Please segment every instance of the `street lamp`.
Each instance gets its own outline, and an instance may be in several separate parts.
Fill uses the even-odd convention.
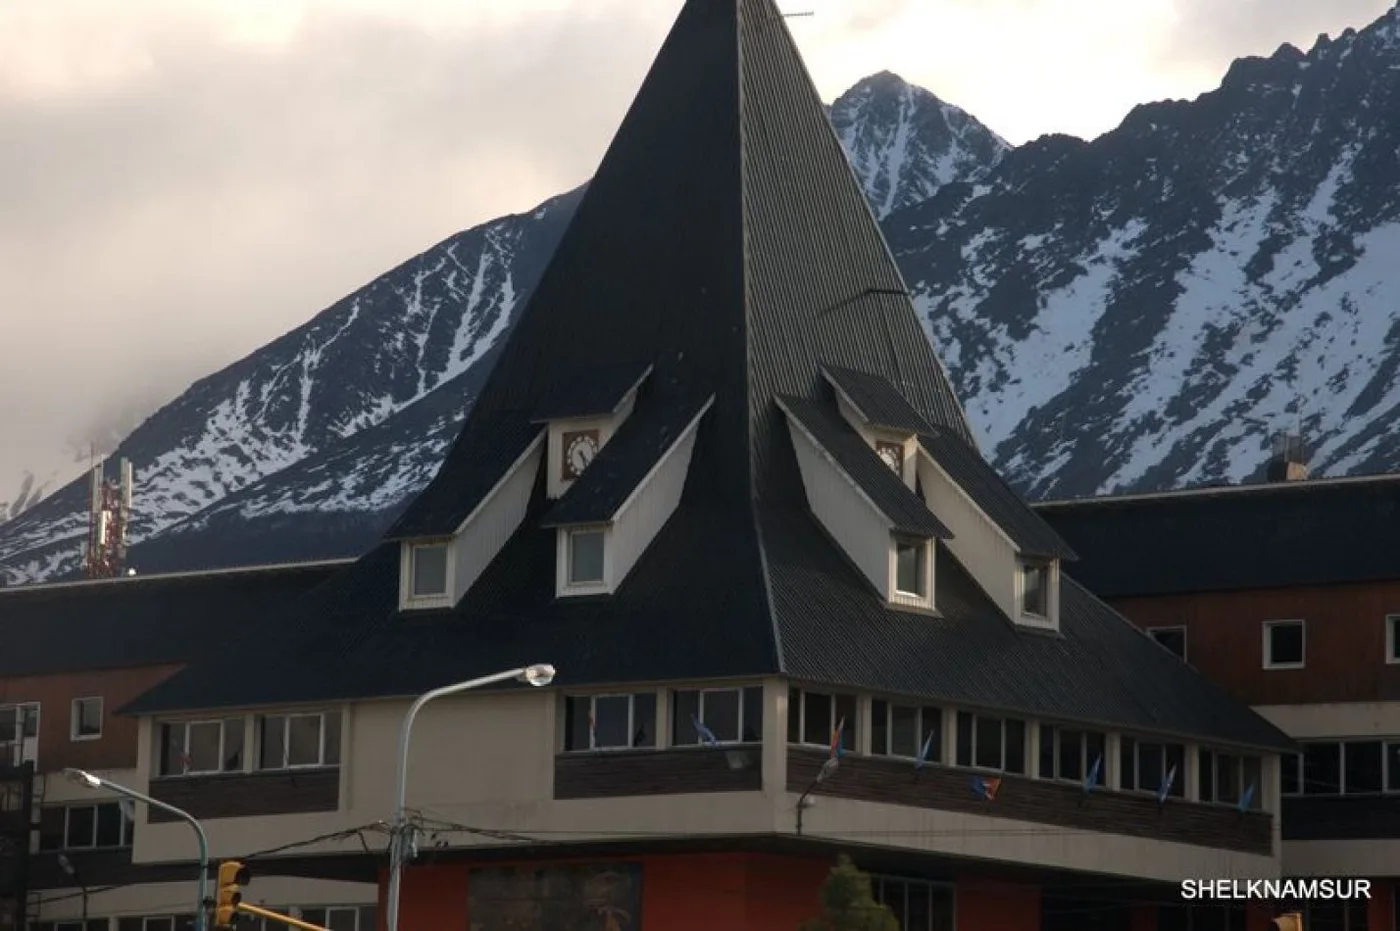
[[[555,668],[548,664],[534,664],[432,690],[418,697],[409,708],[402,722],[399,735],[395,801],[390,839],[390,873],[387,894],[386,931],[397,931],[402,865],[407,858],[405,822],[406,786],[409,745],[412,725],[420,709],[431,700],[512,679],[537,687],[549,686],[556,674]]]
[[[88,919],[89,897],[89,889],[68,857],[63,853],[58,853],[56,860],[62,871],[82,889],[82,912],[81,919],[85,929]]]
[[[196,833],[199,851],[199,871],[197,888],[198,902],[195,914],[196,931],[206,931],[205,903],[208,866],[208,844],[205,832],[201,824],[187,812],[132,789],[79,769],[66,768],[63,773],[72,781],[89,789],[104,789],[165,811],[188,823]]]

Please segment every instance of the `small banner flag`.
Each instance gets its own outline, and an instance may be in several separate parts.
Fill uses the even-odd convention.
[[[692,721],[700,741],[705,744],[712,746],[716,746],[719,742],[716,736],[697,716],[693,714]]]
[[[829,752],[829,759],[838,759],[844,755],[843,739],[845,723],[844,716],[833,731]]]
[[[1101,753],[1095,761],[1089,771],[1083,783],[1083,789],[1085,794],[1091,793],[1098,781],[1104,759]]]
[[[590,747],[597,749],[596,718],[594,714],[590,712],[588,720]]]
[[[1242,795],[1238,805],[1238,809],[1242,815],[1249,809],[1256,791],[1256,785],[1252,782]]]
[[[971,779],[971,786],[973,793],[989,801],[994,801],[1002,781],[1001,778],[985,778],[974,775]]]
[[[1160,805],[1164,804],[1168,796],[1175,781],[1177,768],[1174,764],[1167,773],[1157,791],[1157,800]]]
[[[934,731],[930,730],[915,760],[915,770],[921,770],[927,763],[931,753],[934,736]]]

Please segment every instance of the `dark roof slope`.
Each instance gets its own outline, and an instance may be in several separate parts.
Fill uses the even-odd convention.
[[[534,422],[529,410],[502,410],[477,416],[483,436],[489,436],[489,441],[478,442],[458,450],[451,471],[441,467],[434,479],[413,501],[386,533],[384,538],[392,540],[451,534],[505,477],[510,469],[544,434],[546,427]]]
[[[689,426],[712,406],[713,394],[702,398],[650,399],[640,412],[632,415],[546,515],[543,527],[588,523],[604,523],[612,520],[623,505]]]
[[[798,398],[778,398],[778,403],[813,439],[820,449],[832,457],[838,466],[890,522],[895,532],[928,538],[950,539],[953,535],[918,496],[891,470],[840,415],[828,406]]]
[[[630,393],[636,390],[653,369],[651,363],[622,362],[611,364],[584,364],[566,367],[556,374],[554,383],[534,410],[534,420],[538,422],[603,415],[614,413]]]
[[[979,452],[958,436],[945,432],[920,434],[919,442],[932,458],[986,515],[1011,539],[1018,549],[1028,555],[1069,560],[1077,559],[1076,553],[1043,518],[1032,509],[1001,477]]]
[[[323,581],[346,564],[342,562],[295,564],[248,569],[30,586],[0,589],[0,676],[25,676],[186,663],[227,647],[238,632],[261,624],[267,614]]]
[[[1400,579],[1400,476],[1378,476],[1361,479],[1319,480],[1039,504],[1036,509],[1080,554],[1075,576],[1102,598],[1334,584]]]
[[[927,422],[889,382],[878,376],[841,367],[823,366],[823,372],[836,389],[854,406],[859,414],[873,426],[912,433],[929,432],[933,429]]]

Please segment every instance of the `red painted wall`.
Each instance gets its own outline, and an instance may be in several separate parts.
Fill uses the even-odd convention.
[[[1393,881],[1384,879],[1373,879],[1370,890],[1371,898],[1368,906],[1367,917],[1368,931],[1391,931],[1395,928],[1394,919],[1394,888]]]
[[[966,879],[956,882],[955,914],[958,931],[1034,931],[1041,926],[1040,888],[1033,886],[978,879]]]

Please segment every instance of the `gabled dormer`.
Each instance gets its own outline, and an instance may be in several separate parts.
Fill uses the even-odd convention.
[[[712,394],[701,397],[653,393],[587,464],[586,468],[569,481],[557,503],[548,512],[542,525],[556,532],[556,596],[565,597],[612,594],[621,584],[679,505],[689,470],[699,425],[715,399]]]
[[[953,535],[864,436],[850,425],[839,411],[821,403],[794,397],[781,397],[776,400],[786,417],[810,509],[835,543],[890,605],[934,610],[935,541],[950,539]]]
[[[532,422],[529,412],[511,411],[471,419],[472,442],[457,444],[450,453],[451,469],[445,467],[387,535],[400,544],[399,610],[427,610],[451,608],[464,596],[523,521],[542,466],[546,427]]]
[[[579,365],[557,375],[553,388],[541,399],[532,419],[548,429],[546,493],[550,500],[561,498],[579,478],[626,421],[635,407],[639,389],[652,372],[651,364],[614,364],[610,365]]]

